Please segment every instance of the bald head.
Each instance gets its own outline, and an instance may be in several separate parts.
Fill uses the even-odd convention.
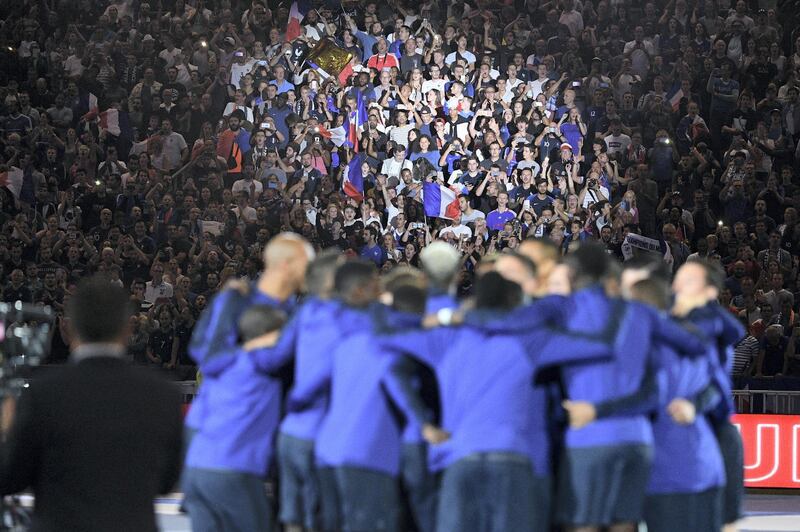
[[[301,260],[306,263],[313,259],[315,254],[313,248],[304,238],[294,233],[284,232],[273,238],[264,249],[263,259],[267,270],[277,268],[290,262]]]
[[[309,263],[315,256],[314,250],[307,240],[297,234],[284,232],[278,235],[269,242],[264,251],[263,257],[265,265],[265,269],[262,275],[261,280],[264,292],[283,295],[299,291],[304,287],[305,275]]]

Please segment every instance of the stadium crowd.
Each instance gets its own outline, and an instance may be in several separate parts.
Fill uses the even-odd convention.
[[[131,350],[134,362],[175,369],[192,363],[185,353],[194,323],[218,288],[231,278],[256,278],[264,245],[281,230],[302,234],[317,248],[338,247],[343,253],[367,257],[385,272],[399,265],[418,265],[420,251],[435,239],[450,242],[464,255],[459,293],[470,293],[476,267],[486,256],[517,248],[526,237],[551,239],[565,255],[575,241],[596,240],[621,261],[645,249],[662,255],[673,271],[693,255],[721,261],[729,276],[720,299],[751,328],[736,371],[760,374],[795,373],[795,313],[798,308],[797,154],[800,149],[800,36],[770,1],[577,1],[335,2],[296,3],[299,29],[287,43],[291,3],[221,0],[26,1],[2,2],[0,109],[2,175],[0,259],[3,299],[47,304],[60,311],[79,277],[105,271],[139,304]],[[353,55],[343,75],[313,69],[303,57],[323,38]],[[68,331],[61,326],[54,337],[53,362],[67,358]],[[430,202],[433,190],[455,201],[440,209]],[[330,132],[345,127],[349,142],[336,142]]]

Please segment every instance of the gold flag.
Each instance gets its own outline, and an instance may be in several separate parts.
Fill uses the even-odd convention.
[[[328,38],[319,41],[315,47],[307,56],[306,61],[312,67],[322,71],[321,73],[324,77],[329,76],[339,77],[339,75],[352,58],[353,54],[338,46]]]

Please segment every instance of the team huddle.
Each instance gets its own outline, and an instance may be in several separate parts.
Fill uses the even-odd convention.
[[[481,261],[472,294],[459,302],[454,292],[462,266],[460,254],[445,242],[435,242],[421,253],[421,270],[399,267],[380,277],[374,264],[326,250],[317,255],[299,235],[281,234],[264,251],[265,270],[254,284],[231,284],[217,296],[196,327],[189,350],[202,374],[202,385],[185,422],[190,436],[182,485],[193,530],[277,530],[277,520],[290,532],[309,531],[632,531],[645,522],[649,531],[716,532],[739,519],[742,488],[742,450],[738,432],[728,419],[732,413],[730,373],[733,345],[745,335],[740,323],[716,302],[724,277],[711,262],[689,261],[672,277],[658,261],[630,260],[621,271],[602,249],[588,243],[561,259],[555,247],[545,240],[526,240],[518,250]],[[273,506],[263,484],[268,476],[277,480]]]

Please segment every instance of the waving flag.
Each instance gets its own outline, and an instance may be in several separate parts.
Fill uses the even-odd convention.
[[[423,186],[423,203],[426,216],[453,219],[457,217],[460,213],[458,198],[455,191],[435,182],[431,183],[425,182]]]
[[[668,99],[674,112],[679,110],[681,100],[685,96],[681,87]]]
[[[285,42],[291,42],[302,34],[302,29],[301,22],[308,10],[305,1],[294,1],[291,6],[287,28],[285,34]]]
[[[123,136],[127,138],[132,137],[132,130],[129,122],[127,113],[114,108],[111,108],[99,114],[100,122],[99,126],[101,130],[105,130],[110,134],[116,136]]]
[[[348,141],[353,147],[354,151],[358,152],[359,148],[358,144],[360,133],[363,129],[363,125],[367,122],[367,113],[362,92],[356,89],[355,94],[357,103],[356,108],[350,115],[348,122],[349,131],[348,134]]]
[[[342,48],[328,38],[324,38],[309,52],[305,61],[325,79],[334,76],[340,76],[340,73],[350,64],[353,54]]]
[[[15,198],[19,198],[23,182],[23,170],[12,165],[7,171],[0,173],[0,186],[8,188],[11,191]]]
[[[82,117],[82,119],[87,121],[95,118],[98,116],[99,110],[97,96],[90,92],[85,95],[81,95],[79,103],[81,107],[85,104],[87,111]]]
[[[323,127],[324,126],[319,126],[320,134],[323,137],[331,141],[335,146],[340,147],[344,144],[347,138],[347,131],[344,126],[340,126],[329,130]]]
[[[355,155],[349,163],[343,174],[343,190],[346,195],[359,201],[363,201],[364,183],[364,177],[361,170],[363,160],[361,155]]]

